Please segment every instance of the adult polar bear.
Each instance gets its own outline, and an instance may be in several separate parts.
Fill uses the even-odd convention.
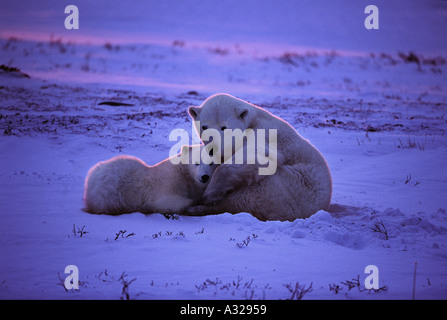
[[[195,128],[203,140],[202,132],[208,129],[223,131],[227,129],[253,130],[255,132],[260,129],[267,131],[271,129],[276,129],[277,139],[275,159],[268,159],[276,161],[276,172],[270,175],[261,175],[258,169],[263,166],[258,163],[252,164],[237,164],[234,158],[237,151],[233,148],[230,155],[221,152],[221,164],[214,173],[203,195],[203,205],[193,206],[188,209],[189,215],[202,215],[228,212],[233,213],[248,212],[260,220],[287,220],[292,221],[298,218],[305,218],[322,209],[327,209],[331,201],[332,183],[330,172],[327,163],[319,151],[308,141],[304,139],[286,122],[261,108],[242,100],[226,94],[216,94],[206,99],[200,107],[191,106],[188,111],[194,122]],[[221,146],[217,141],[214,146],[223,151],[232,142],[221,139]],[[210,151],[213,146],[213,141],[203,141]]]

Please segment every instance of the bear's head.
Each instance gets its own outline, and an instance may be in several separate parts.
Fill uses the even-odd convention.
[[[225,161],[223,151],[225,147],[225,143],[233,143],[230,141],[225,141],[224,137],[224,133],[227,128],[233,130],[237,129],[243,132],[248,129],[252,129],[252,124],[256,116],[256,111],[257,107],[247,102],[227,94],[216,94],[206,99],[199,107],[193,106],[189,107],[188,111],[194,122],[195,129],[204,143],[212,152],[216,151],[221,156],[221,160]]]
[[[205,146],[201,145],[196,145],[190,146],[184,145],[186,146],[182,146],[181,155],[181,160],[180,165],[183,165],[182,169],[187,171],[187,173],[194,181],[199,182],[201,186],[206,187],[218,165],[213,162],[211,157],[205,157]]]

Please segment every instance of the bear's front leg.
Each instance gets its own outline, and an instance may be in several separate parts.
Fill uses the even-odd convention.
[[[223,213],[215,208],[214,206],[208,205],[197,205],[186,208],[182,214],[182,215],[191,216],[202,216]]]
[[[252,184],[260,179],[256,165],[248,164],[222,164],[216,169],[202,197],[202,203],[207,204],[212,204],[223,199],[227,194],[245,186]]]

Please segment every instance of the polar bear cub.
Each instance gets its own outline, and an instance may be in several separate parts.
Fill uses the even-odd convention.
[[[207,148],[215,150],[220,154],[222,164],[216,170],[203,195],[203,204],[187,209],[190,215],[201,215],[226,212],[234,213],[248,212],[261,220],[293,220],[307,217],[322,209],[327,209],[331,201],[332,181],[328,166],[323,156],[310,142],[302,138],[290,124],[259,107],[227,94],[217,94],[207,98],[199,108],[193,106],[188,109],[197,131]],[[236,156],[241,153],[250,152],[247,142],[235,146],[231,139],[204,139],[210,131],[223,133],[224,138],[230,132],[251,132],[255,135],[268,131],[274,133],[274,144],[256,140],[256,145],[251,152],[265,145],[268,152],[267,161],[275,165],[271,174],[260,174],[263,163],[252,162],[238,163]],[[231,152],[218,152],[223,150]]]
[[[84,211],[91,213],[115,215],[134,212],[141,212],[146,214],[155,213],[172,214],[176,213],[180,214],[188,207],[199,201],[217,165],[213,164],[207,164],[197,161],[192,161],[193,148],[203,148],[198,146],[183,146],[181,154],[168,158],[153,166],[148,166],[140,159],[130,156],[118,156],[106,161],[100,162],[90,169],[85,181],[84,196]],[[173,157],[179,157],[181,161],[173,161]]]

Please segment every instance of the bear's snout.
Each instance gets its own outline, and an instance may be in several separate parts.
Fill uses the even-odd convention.
[[[203,175],[200,177],[200,181],[203,183],[209,182],[208,181],[210,177],[209,176],[209,175]]]

